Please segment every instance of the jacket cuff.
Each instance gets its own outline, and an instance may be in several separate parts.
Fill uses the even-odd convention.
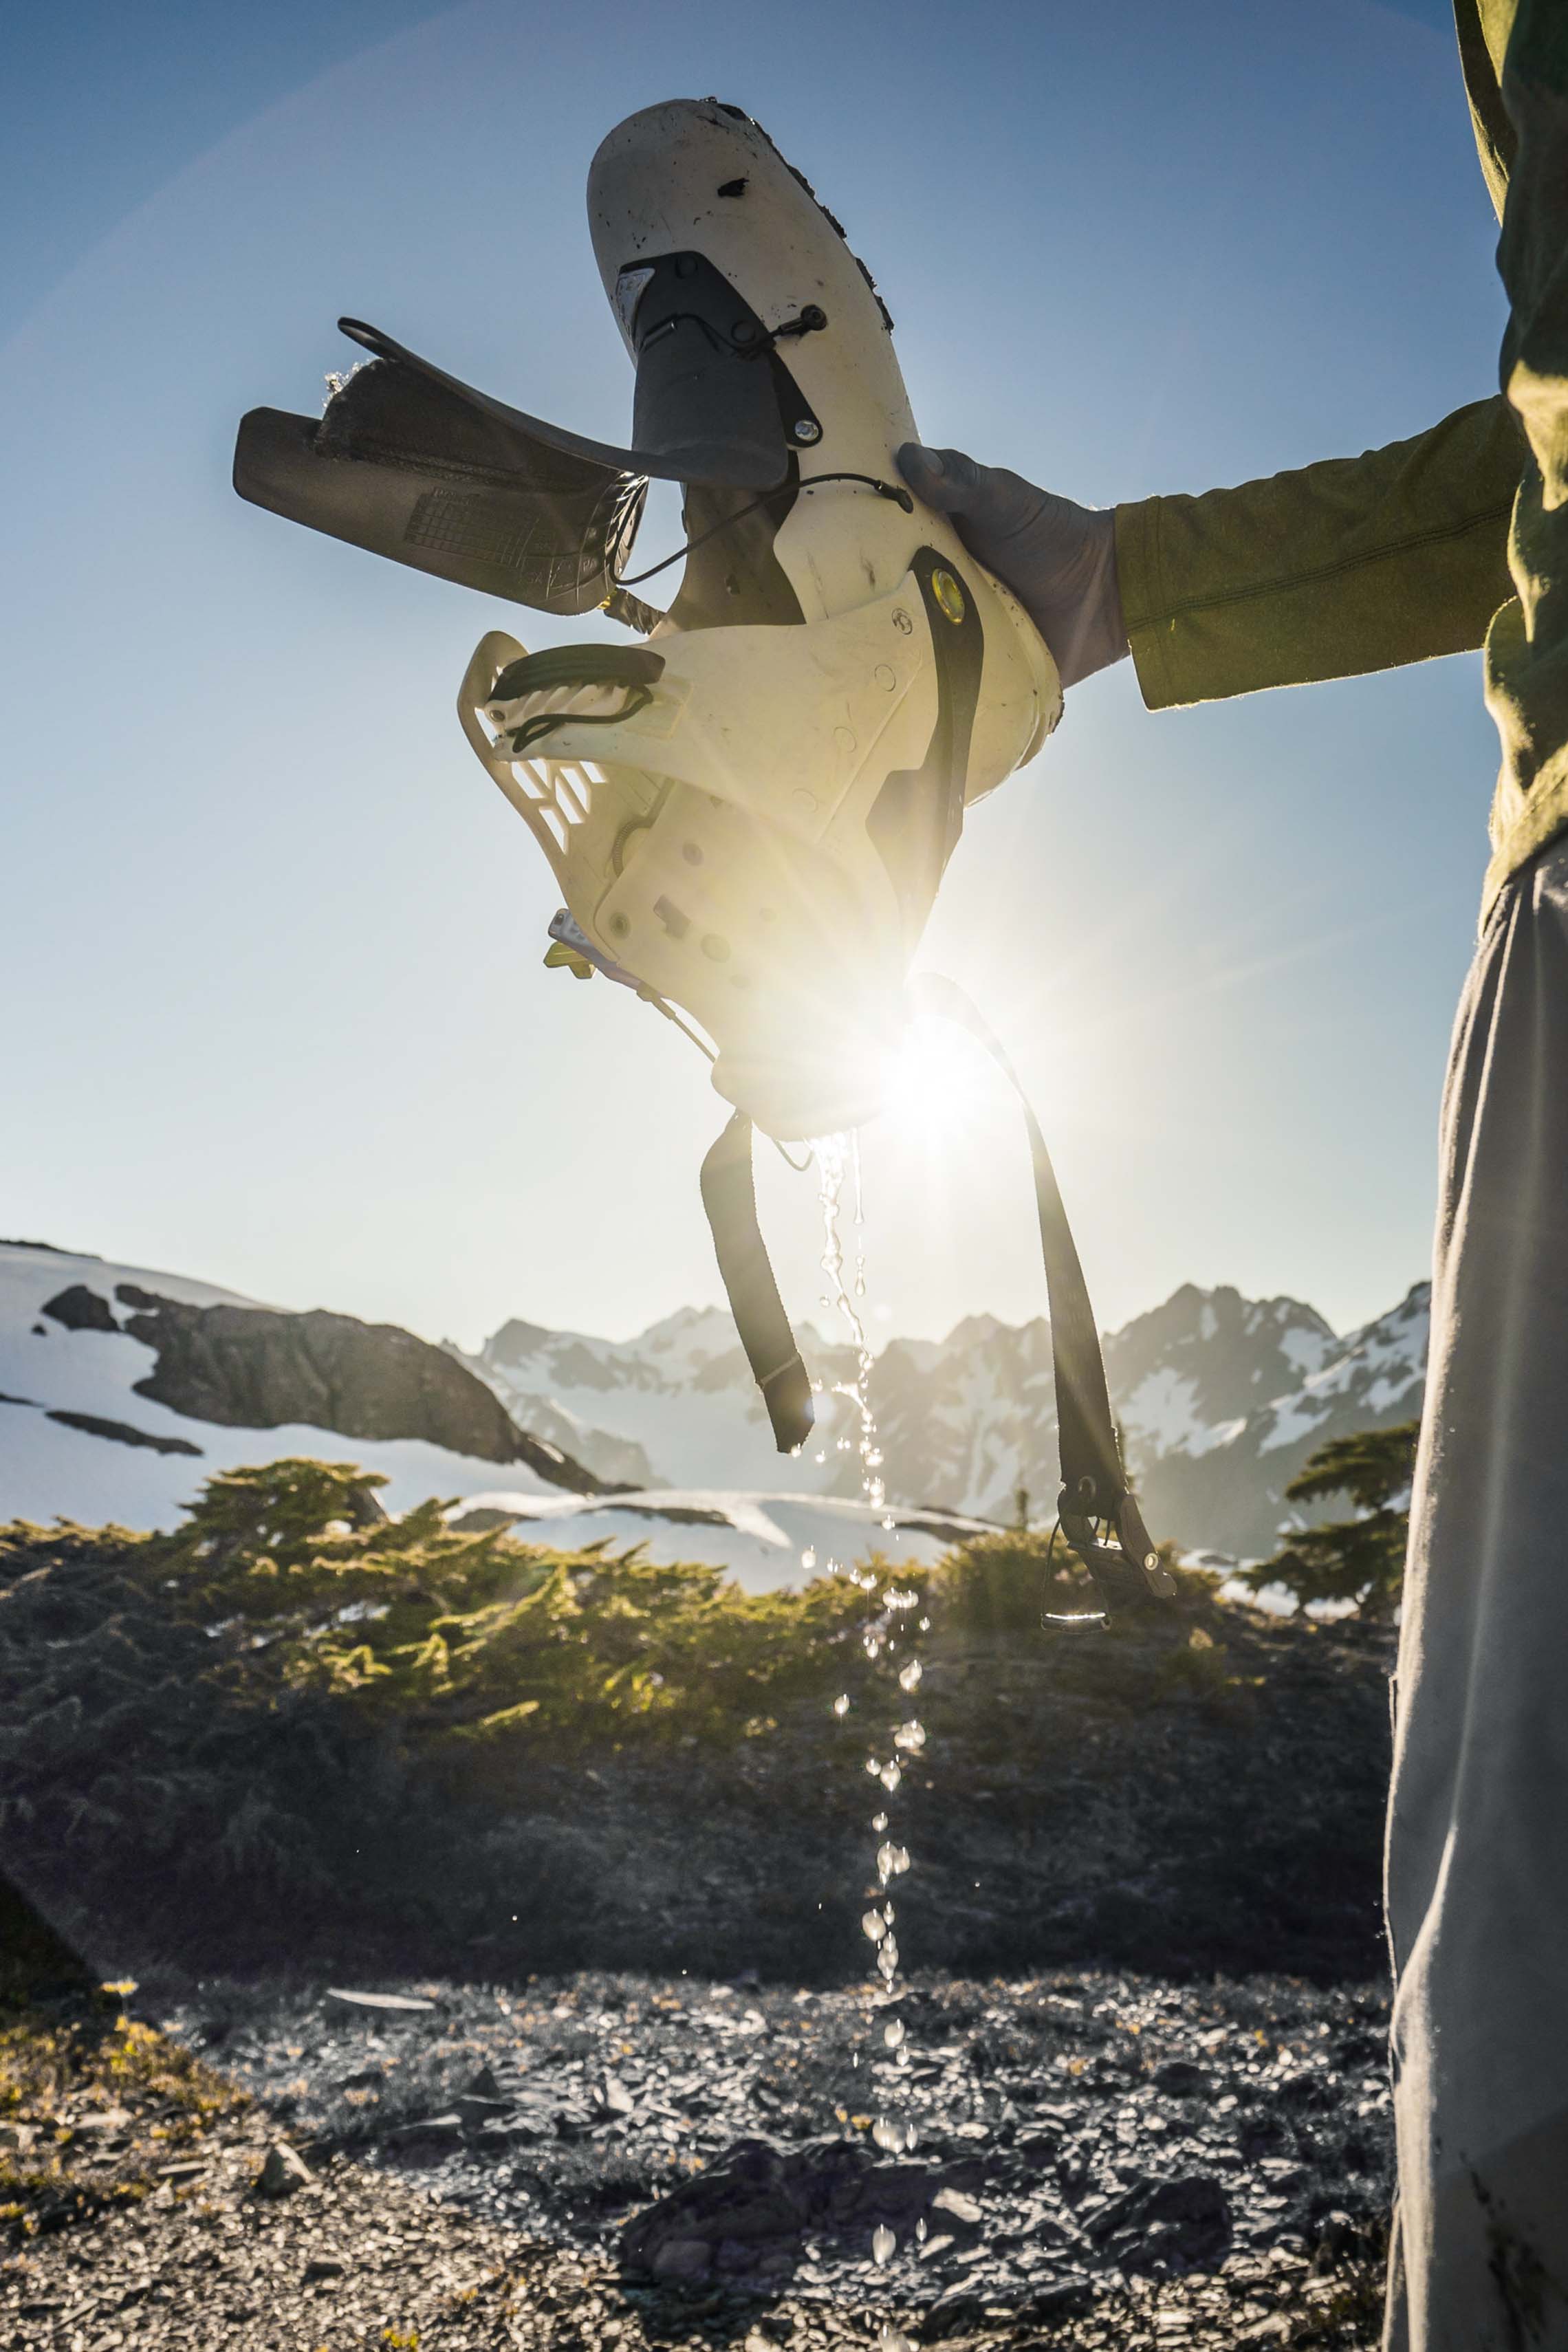
[[[1176,620],[1167,613],[1155,619],[1169,604],[1162,576],[1159,546],[1159,499],[1152,499],[1115,508],[1116,559],[1124,625],[1143,702],[1151,711],[1177,706],[1184,699],[1173,672]]]

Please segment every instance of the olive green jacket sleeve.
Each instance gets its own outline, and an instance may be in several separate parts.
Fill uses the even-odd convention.
[[[1511,596],[1507,530],[1525,454],[1517,419],[1500,397],[1467,405],[1414,439],[1203,495],[1159,497],[1116,509],[1117,558],[1124,619],[1144,701],[1154,709],[1382,669],[1481,646],[1493,614]]]
[[[1483,0],[1480,16],[1491,53],[1507,42],[1500,91],[1514,141],[1498,263],[1511,308],[1500,357],[1500,378],[1522,432],[1524,460],[1510,547],[1512,596],[1495,617],[1486,647],[1486,698],[1500,734],[1501,762],[1489,823],[1493,852],[1485,887],[1483,918],[1511,875],[1568,829],[1568,8],[1563,0]]]

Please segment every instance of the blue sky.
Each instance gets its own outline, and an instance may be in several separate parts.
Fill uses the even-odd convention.
[[[616,119],[660,97],[715,91],[756,113],[847,226],[888,295],[921,429],[1095,502],[1205,487],[1396,438],[1492,388],[1502,314],[1486,205],[1444,11],[1433,5],[610,5],[570,10],[479,0],[450,11],[329,0],[311,7],[157,6],[10,12],[0,112],[0,416],[11,461],[0,662],[6,714],[4,1228],[472,1340],[508,1314],[623,1333],[718,1290],[694,1180],[721,1112],[690,1049],[625,997],[540,969],[554,885],[458,735],[451,697],[474,639],[501,625],[534,644],[584,634],[402,572],[244,509],[226,487],[234,421],[248,404],[311,408],[345,353],[331,321],[353,310],[525,407],[623,438],[630,375],[595,276],[582,205],[587,158]],[[1470,656],[1401,674],[1152,718],[1126,667],[1077,690],[1047,751],[971,821],[922,959],[964,980],[1012,1047],[1052,1139],[1102,1320],[1121,1321],[1188,1278],[1308,1297],[1342,1327],[1384,1307],[1426,1263],[1436,1099],[1452,1005],[1472,939],[1496,749]],[[977,1307],[1018,1319],[1041,1307],[1022,1144],[996,1089],[963,1071],[942,1132],[887,1121],[866,1140],[872,1289],[882,1328],[934,1333]],[[815,1203],[801,1181],[768,1170],[763,1203],[790,1304],[815,1301]],[[672,545],[668,505],[649,516],[639,560]]]

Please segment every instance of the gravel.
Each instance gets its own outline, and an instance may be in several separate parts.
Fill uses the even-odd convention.
[[[1124,1974],[1075,1972],[988,1982],[919,1979],[898,2006],[909,2063],[889,2057],[866,1993],[591,1974],[498,1988],[379,1980],[362,1989],[226,1981],[144,1988],[163,2027],[244,2093],[174,2165],[148,2165],[142,2118],[68,2135],[61,2160],[110,2184],[140,2162],[137,2201],[81,2200],[19,2240],[0,2273],[0,2341],[64,2352],[116,2347],[402,2347],[734,2345],[739,2352],[877,2340],[885,2326],[931,2341],[1082,2345],[1376,2342],[1376,2258],[1388,2197],[1390,2137],[1383,1991],[1257,1978],[1194,1986]],[[879,2113],[912,2122],[914,2145],[889,2155],[871,2137]],[[398,2009],[342,1999],[357,1990],[399,1996]]]

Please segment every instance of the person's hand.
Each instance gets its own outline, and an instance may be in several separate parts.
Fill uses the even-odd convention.
[[[898,451],[898,467],[910,488],[923,503],[950,517],[964,546],[1018,597],[1057,662],[1064,689],[1128,655],[1129,646],[1122,617],[1115,556],[1114,510],[1089,509],[1035,487],[1010,470],[983,467],[961,452],[908,443]]]

